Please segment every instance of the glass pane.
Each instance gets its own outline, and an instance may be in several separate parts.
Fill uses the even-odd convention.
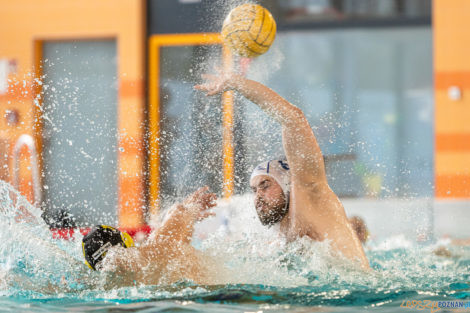
[[[43,53],[43,71],[45,76],[43,80],[44,99],[43,132],[44,188],[46,209],[50,214],[62,212],[72,213],[79,225],[106,223],[113,225],[117,223],[117,112],[116,45],[115,41],[76,41],[72,42],[45,42]]]
[[[220,97],[206,97],[200,92],[195,92],[192,87],[201,81],[201,74],[214,69],[208,67],[219,63],[221,58],[221,46],[210,46],[192,46],[162,47],[161,52],[160,89],[161,95],[160,104],[161,110],[160,143],[161,167],[160,165],[161,181],[160,185],[163,207],[177,197],[184,196],[198,188],[207,185],[215,192],[220,194],[222,190],[223,175],[222,170],[222,103]]]
[[[288,23],[332,21],[365,20],[372,20],[402,18],[410,18],[431,17],[432,0],[414,0],[410,1],[402,0],[385,0],[381,1],[373,0],[278,0],[276,1],[262,1],[262,4],[271,10],[276,16],[276,20],[283,24]]]
[[[416,27],[412,28],[361,30],[335,30],[311,32],[286,32],[278,34],[276,46],[264,56],[253,61],[250,66],[249,77],[263,82],[303,110],[313,128],[326,159],[328,179],[335,192],[342,196],[431,196],[433,176],[433,103],[432,80],[432,36],[430,27]],[[237,111],[238,141],[246,156],[236,165],[244,168],[237,170],[238,192],[246,192],[250,171],[257,163],[283,154],[280,128],[253,104],[240,99],[236,107],[244,107],[244,112]]]

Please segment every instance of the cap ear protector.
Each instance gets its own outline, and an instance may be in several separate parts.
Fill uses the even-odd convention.
[[[110,248],[117,245],[120,245],[125,248],[135,246],[131,236],[125,232],[122,232],[113,227],[105,225],[98,225],[93,227],[90,231],[82,240],[82,249],[84,256],[86,265],[95,271],[97,265],[101,262]]]

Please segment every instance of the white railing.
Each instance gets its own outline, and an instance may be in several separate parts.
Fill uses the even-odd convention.
[[[27,147],[30,153],[30,158],[32,177],[34,199],[33,200],[33,204],[40,206],[42,202],[42,195],[40,182],[39,169],[38,157],[34,139],[31,135],[22,134],[19,138],[15,144],[13,152],[14,167],[13,178],[13,185],[17,190],[19,186],[19,171],[20,155],[22,147],[25,146]]]

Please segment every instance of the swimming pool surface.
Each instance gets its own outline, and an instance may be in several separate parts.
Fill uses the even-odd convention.
[[[89,271],[81,261],[79,237],[76,241],[54,241],[44,223],[37,219],[38,212],[19,196],[13,196],[9,185],[0,185],[0,204],[3,214],[0,224],[0,311],[31,312],[313,312],[361,312],[368,310],[383,312],[454,312],[455,308],[426,308],[418,305],[446,301],[462,305],[470,300],[470,248],[446,244],[445,256],[436,255],[435,251],[438,245],[434,243],[417,244],[402,236],[370,243],[365,249],[373,271],[369,273],[360,272],[332,257],[327,244],[301,240],[290,244],[286,244],[272,237],[272,233],[239,236],[230,238],[217,233],[200,244],[200,249],[227,267],[227,274],[214,285],[197,285],[186,280],[169,286],[136,286],[110,290],[102,288],[107,283],[95,284],[100,278],[99,273]],[[17,213],[22,206],[33,212],[33,217]],[[464,312],[470,308],[460,308]]]

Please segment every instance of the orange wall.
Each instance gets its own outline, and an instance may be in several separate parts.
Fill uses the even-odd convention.
[[[123,148],[118,157],[119,163],[119,196],[120,226],[127,228],[139,227],[143,222],[142,208],[145,204],[144,195],[144,177],[145,155],[144,143],[145,101],[144,93],[145,57],[145,0],[85,0],[75,1],[53,0],[0,0],[0,58],[15,59],[18,66],[17,74],[11,76],[12,82],[9,93],[0,96],[0,143],[6,142],[2,148],[10,150],[12,144],[20,134],[26,133],[35,136],[40,143],[41,130],[34,127],[34,114],[36,114],[33,104],[34,91],[32,79],[40,54],[40,43],[44,40],[69,40],[115,38],[117,41],[119,92],[118,108],[119,146]],[[20,115],[20,123],[16,126],[7,125],[3,116],[7,109],[16,109]],[[0,158],[0,166],[7,164],[10,168],[10,172],[0,178],[9,180],[11,176],[11,157]],[[25,180],[30,179],[28,173],[23,173]],[[20,82],[20,89],[14,82]]]
[[[435,175],[436,197],[465,198],[470,198],[470,52],[470,0],[434,0],[433,5],[434,62],[435,80]],[[460,100],[451,100],[448,95],[448,89],[452,86],[460,87],[462,96]]]

